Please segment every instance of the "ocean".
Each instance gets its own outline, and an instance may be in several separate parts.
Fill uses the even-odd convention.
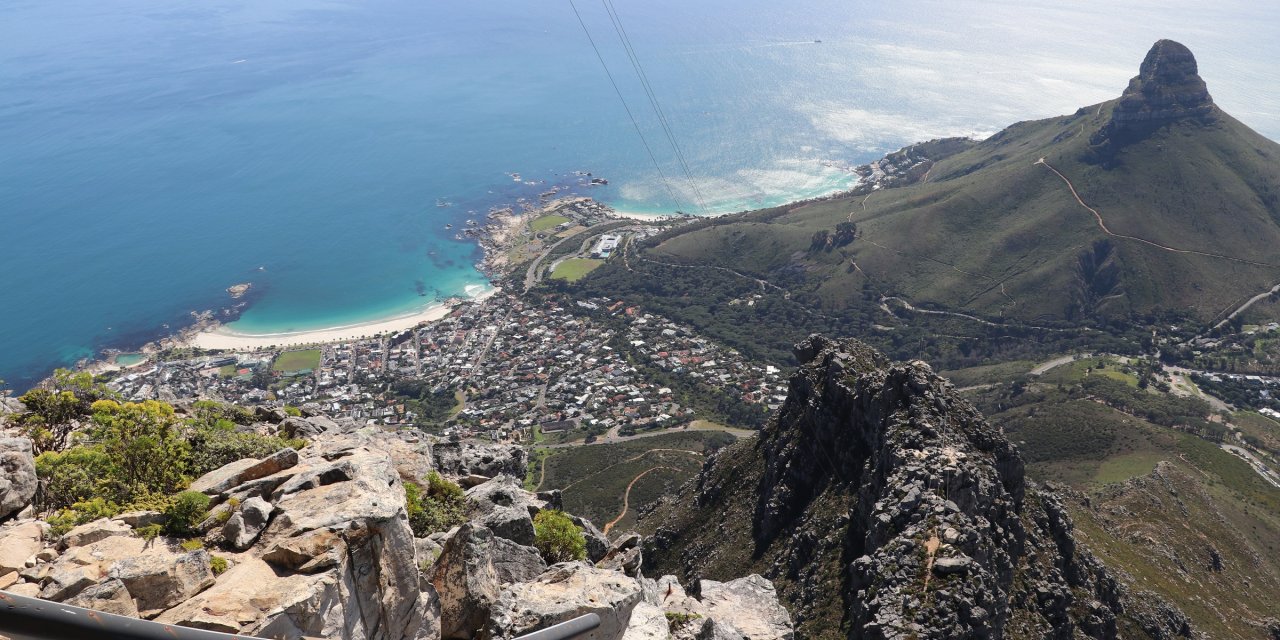
[[[1253,2],[953,1],[876,3],[841,0],[613,0],[618,15],[690,170],[687,177],[660,126],[602,2],[574,0],[635,121],[625,111],[568,1],[309,0],[8,0],[0,6],[0,378],[17,389],[107,347],[129,349],[190,322],[192,311],[226,307],[230,284],[253,282],[250,304],[232,328],[245,333],[274,333],[342,325],[412,312],[442,297],[466,295],[487,283],[473,265],[481,255],[475,243],[455,236],[468,219],[559,185],[629,211],[708,213],[760,207],[831,192],[853,184],[848,168],[915,141],[945,135],[987,135],[1015,121],[1060,114],[1118,95],[1153,41],[1168,36],[1191,46],[1218,104],[1267,136],[1280,139],[1280,94],[1273,70],[1280,61],[1280,5]],[[587,187],[577,171],[607,179],[609,186]],[[655,168],[634,128],[639,127],[666,179]]]

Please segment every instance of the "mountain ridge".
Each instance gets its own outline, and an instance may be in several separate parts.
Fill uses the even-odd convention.
[[[646,555],[653,568],[689,579],[711,577],[746,566],[776,581],[781,597],[791,605],[799,634],[815,638],[1137,637],[1166,638],[1190,636],[1191,625],[1179,610],[1151,594],[1131,595],[1092,555],[1077,545],[1070,516],[1056,496],[1025,481],[1022,460],[1007,439],[923,362],[891,363],[864,344],[813,336],[795,347],[802,366],[793,377],[786,403],[756,442],[738,442],[711,459],[696,479],[640,519],[654,524]],[[748,537],[728,526],[750,515],[754,524]]]

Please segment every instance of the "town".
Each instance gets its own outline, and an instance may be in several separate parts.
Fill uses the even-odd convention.
[[[393,335],[302,349],[192,354],[179,350],[138,367],[118,372],[107,385],[129,400],[208,398],[244,405],[313,405],[334,417],[347,417],[366,424],[427,428],[444,436],[478,436],[509,443],[551,436],[588,438],[610,432],[624,436],[638,431],[686,425],[697,419],[721,419],[717,411],[703,409],[685,398],[699,395],[733,403],[755,418],[756,425],[786,397],[785,381],[776,367],[748,363],[740,354],[697,335],[689,328],[616,301],[601,299],[572,301],[551,296],[502,294],[461,303],[444,319]],[[432,397],[444,400],[440,412],[425,406]]]

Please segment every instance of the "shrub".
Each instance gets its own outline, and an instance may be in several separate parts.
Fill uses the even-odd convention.
[[[204,549],[204,543],[202,539],[197,538],[184,541],[179,545],[183,550],[189,552]]]
[[[557,510],[542,510],[534,517],[535,539],[535,546],[549,564],[582,559],[586,558],[586,544],[582,529],[573,523],[569,517]]]
[[[162,531],[162,525],[158,524],[149,524],[135,529],[139,536],[146,540],[152,540],[158,536]]]
[[[64,450],[68,445],[79,420],[89,415],[93,402],[113,395],[105,386],[95,383],[88,372],[73,373],[65,369],[57,369],[54,374],[52,389],[39,388],[30,391],[19,398],[27,408],[27,412],[14,418],[14,422],[24,434],[32,439],[36,453]]]
[[[289,416],[294,417],[301,417],[303,412],[297,407],[291,406],[286,404],[283,408],[284,413]]]
[[[695,613],[673,612],[670,611],[665,614],[668,624],[670,633],[675,633],[680,627],[691,621],[702,618],[700,614]]]
[[[406,497],[406,509],[415,537],[424,537],[433,533],[447,530],[466,521],[465,497],[461,488],[434,471],[426,477],[427,484],[425,488],[413,482],[406,482],[404,486]]]
[[[187,439],[191,447],[188,469],[191,477],[197,477],[235,461],[247,458],[262,458],[287,447],[300,448],[306,444],[303,440],[261,435],[257,433],[237,431],[235,423],[225,420],[218,420],[212,423],[197,423],[192,425],[187,434]]]
[[[46,451],[35,458],[36,472],[42,483],[37,505],[46,511],[68,508],[75,503],[85,501],[103,494],[105,481],[111,471],[111,462],[108,456],[97,447],[78,446],[64,452]]]
[[[229,563],[226,558],[218,556],[212,556],[210,560],[210,566],[212,571],[215,576],[218,576],[227,571],[229,567]]]
[[[136,497],[152,493],[170,494],[182,488],[187,482],[185,475],[190,448],[171,406],[155,401],[122,404],[109,400],[101,400],[93,404],[93,424],[88,430],[89,436],[110,460],[111,468],[107,479],[112,496],[121,502],[130,502]]]
[[[207,515],[211,499],[202,493],[191,491],[185,491],[178,494],[164,513],[166,517],[165,529],[166,533],[176,536],[185,536],[195,534],[194,527],[200,523]]]
[[[113,517],[123,511],[118,505],[99,497],[86,500],[77,502],[47,518],[47,522],[51,525],[51,533],[56,536],[61,536],[77,526],[103,518]]]

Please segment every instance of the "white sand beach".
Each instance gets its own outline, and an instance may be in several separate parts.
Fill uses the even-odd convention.
[[[416,313],[383,320],[309,331],[269,334],[242,334],[223,326],[197,333],[189,339],[189,344],[202,349],[215,350],[250,351],[264,348],[308,345],[349,341],[410,329],[424,323],[440,320],[450,314],[455,304],[438,303]],[[468,287],[472,300],[484,300],[496,294],[500,290],[496,288],[486,288],[482,291],[475,291]]]
[[[643,221],[657,221],[677,217],[675,214],[669,214],[642,212],[623,211],[614,209],[612,213],[615,217],[625,218]]]

